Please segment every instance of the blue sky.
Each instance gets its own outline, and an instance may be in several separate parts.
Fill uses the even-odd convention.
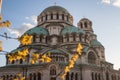
[[[98,40],[103,44],[105,48],[105,52],[106,60],[114,64],[115,69],[118,69],[120,66],[120,55],[119,57],[120,51],[120,36],[119,38],[120,30],[120,0],[63,0],[65,1],[61,0],[3,0],[2,11],[3,21],[8,20],[12,21],[11,22],[11,28],[9,29],[5,28],[1,28],[0,30],[0,34],[4,34],[6,32],[8,36],[15,37],[20,36],[22,33],[30,28],[34,27],[36,24],[36,16],[37,16],[46,8],[50,6],[53,6],[55,2],[56,2],[58,6],[61,6],[65,8],[73,15],[74,21],[74,25],[77,26],[77,22],[82,18],[85,17],[89,19],[93,22],[93,25],[94,33],[98,35],[97,36]],[[19,42],[16,40],[11,40],[0,37],[0,41],[4,42],[3,43],[3,49],[8,52],[14,49],[19,46]],[[0,55],[0,66],[4,66],[5,64],[5,57],[4,55]]]

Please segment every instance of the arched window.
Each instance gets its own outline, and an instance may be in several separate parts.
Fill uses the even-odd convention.
[[[7,75],[6,79],[8,80],[9,79],[9,75]]]
[[[53,14],[51,12],[51,19],[53,19]]]
[[[94,73],[92,71],[91,77],[92,75],[92,80],[94,80]]]
[[[20,58],[20,64],[24,63],[23,62],[22,58],[21,60]]]
[[[13,75],[10,75],[9,80],[13,80]]]
[[[66,35],[65,34],[67,41],[68,43],[69,41],[69,34],[67,32]]]
[[[109,74],[110,73],[106,72],[106,80],[109,80]]]
[[[45,17],[46,21],[48,19],[48,15],[46,15]]]
[[[3,80],[5,80],[5,75],[3,75]]]
[[[83,24],[81,23],[80,22],[81,30],[83,28]]]
[[[67,72],[66,79],[67,80],[69,80],[69,72]]]
[[[87,22],[84,23],[85,28],[87,28]]]
[[[95,73],[95,80],[97,80],[97,73]]]
[[[42,42],[43,36],[43,34],[41,34],[40,37],[40,42]]]
[[[33,77],[33,79],[36,80],[36,74],[34,72]]]
[[[59,14],[57,12],[56,16],[57,18],[55,19],[59,19]]]
[[[41,80],[41,73],[38,73],[38,79],[36,80]]]
[[[55,66],[51,66],[50,69],[50,75],[56,75],[56,67]]]
[[[89,52],[88,55],[88,63],[92,64],[96,64],[96,58],[94,53],[93,52]]]
[[[74,33],[76,32],[72,33],[73,39],[73,41],[76,41],[76,33]]]
[[[64,14],[62,14],[62,20],[64,20]]]
[[[31,73],[29,75],[29,79],[32,80],[32,76],[33,77]]]
[[[75,80],[78,80],[78,74],[76,72],[75,76]]]
[[[101,80],[101,76],[99,72],[98,79]]]
[[[34,33],[33,38],[33,42],[35,42],[36,36]]]
[[[15,62],[15,60],[11,60],[13,61],[10,63],[14,64]]]
[[[74,78],[74,73],[72,71],[71,76],[71,80],[75,79]]]

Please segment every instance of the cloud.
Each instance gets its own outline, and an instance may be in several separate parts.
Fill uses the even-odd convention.
[[[20,36],[24,33],[31,28],[33,28],[37,23],[37,16],[33,15],[34,16],[26,17],[24,18],[27,19],[29,22],[26,23],[25,21],[19,28],[8,28],[8,31],[12,34],[13,34],[18,37],[19,36]]]
[[[102,0],[102,3],[110,4],[112,2],[109,0]]]
[[[34,16],[26,17],[24,18],[31,21],[35,24],[37,24],[37,16],[33,15]]]
[[[120,0],[101,0],[102,3],[108,4],[113,6],[118,7],[120,8]]]
[[[21,27],[19,28],[14,29],[16,28],[8,28],[8,30],[11,34],[15,34],[17,37],[22,35],[23,33],[29,29],[34,27],[36,25],[33,25],[29,23],[23,23]]]
[[[120,0],[115,0],[113,3],[114,6],[119,7],[120,7]]]

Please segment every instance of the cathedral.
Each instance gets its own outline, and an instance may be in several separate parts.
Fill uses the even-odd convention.
[[[37,17],[37,25],[34,27],[25,32],[21,37],[27,34],[33,36],[32,43],[29,45],[24,45],[20,44],[17,48],[10,52],[13,53],[23,50],[23,49],[28,48],[29,52],[29,54],[25,60],[24,62],[22,59],[15,61],[9,62],[7,55],[6,58],[6,65],[2,67],[0,67],[0,77],[4,80],[13,80],[17,73],[21,74],[26,77],[26,80],[62,80],[60,76],[64,68],[68,63],[68,62],[71,58],[76,52],[76,50],[78,43],[81,43],[83,47],[82,52],[82,54],[75,63],[73,68],[66,75],[64,80],[120,80],[120,70],[116,70],[113,68],[113,64],[106,61],[105,56],[105,49],[103,45],[97,40],[97,36],[94,32],[93,28],[92,27],[92,21],[86,18],[83,18],[78,21],[77,26],[73,26],[73,16],[64,8],[60,6],[52,6],[48,7],[41,12]],[[39,61],[34,64],[30,64],[30,60],[32,53],[36,53],[36,52],[40,54],[41,55],[46,54],[50,52],[50,57],[52,61],[48,63],[44,63]]]

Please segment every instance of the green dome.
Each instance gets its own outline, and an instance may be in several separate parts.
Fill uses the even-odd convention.
[[[37,26],[38,27],[35,27],[25,32],[24,34],[30,34],[28,35],[36,34],[40,35],[41,34],[45,35],[49,35],[48,31],[45,29],[41,27]]]
[[[42,13],[50,12],[57,11],[61,11],[66,13],[70,13],[64,8],[59,6],[51,6],[49,7],[45,9],[44,9]]]
[[[92,40],[91,43],[92,46],[102,46],[102,45],[99,41],[95,40]]]
[[[74,26],[69,26],[71,27],[66,27],[61,31],[61,35],[65,35],[67,32],[69,34],[74,33],[74,32],[79,34],[80,33],[85,34],[85,32],[81,29],[78,28]]]

